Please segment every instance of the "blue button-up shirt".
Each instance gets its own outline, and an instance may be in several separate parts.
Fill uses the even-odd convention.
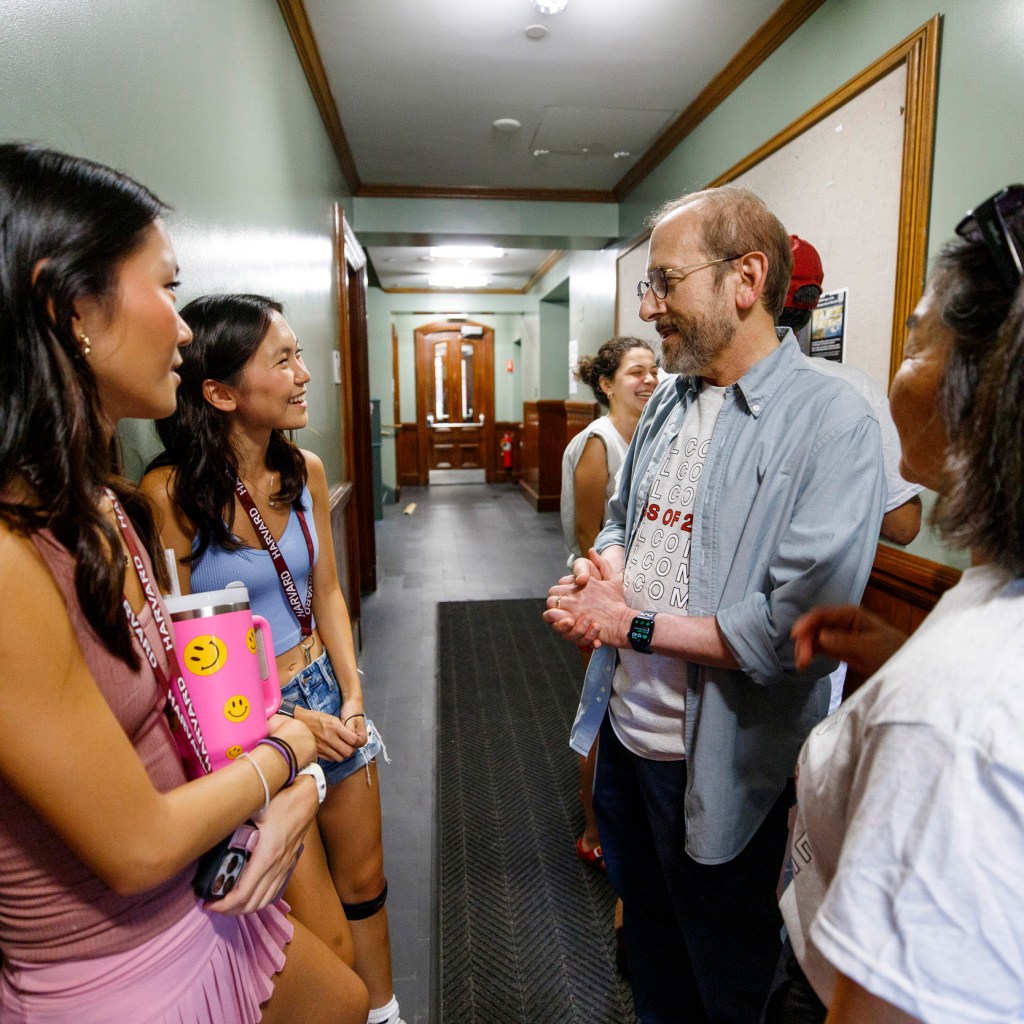
[[[822,372],[801,353],[790,331],[780,331],[781,347],[755,364],[727,391],[700,479],[691,538],[688,615],[715,617],[739,670],[688,665],[685,736],[688,765],[685,805],[687,853],[700,863],[724,863],[742,851],[791,777],[799,750],[810,729],[827,713],[833,661],[818,657],[803,674],[795,668],[790,630],[797,617],[817,605],[860,602],[875,553],[886,493],[878,422],[866,402],[846,382]],[[596,547],[631,546],[650,488],[698,390],[698,378],[671,377],[659,385],[643,413],[622,468],[620,487]],[[570,744],[580,755],[589,752],[607,708],[617,659],[616,648],[601,647],[592,656]]]

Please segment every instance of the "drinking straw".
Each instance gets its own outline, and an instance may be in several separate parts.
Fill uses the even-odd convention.
[[[172,548],[164,548],[165,561],[169,572],[171,590],[169,595],[180,598],[181,594],[179,580],[177,572],[177,564],[175,554]]]

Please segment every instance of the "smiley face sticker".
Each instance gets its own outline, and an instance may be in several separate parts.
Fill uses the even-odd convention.
[[[226,664],[228,657],[228,650],[225,641],[214,635],[201,635],[194,637],[184,648],[184,659],[185,665],[190,672],[200,676],[209,676],[221,670]]]
[[[232,745],[225,752],[226,757],[231,760],[237,759],[243,751],[242,745]]]
[[[247,631],[246,638],[246,645],[250,652],[255,655],[257,653],[255,629],[251,628]]]
[[[243,722],[249,715],[251,708],[250,701],[243,695],[239,694],[230,698],[226,703],[224,707],[224,714],[229,722],[238,723]]]

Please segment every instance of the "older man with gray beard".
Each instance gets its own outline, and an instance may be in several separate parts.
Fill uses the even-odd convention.
[[[625,936],[636,1009],[643,1024],[757,1024],[779,954],[781,920],[775,898],[793,795],[791,776],[802,741],[828,709],[830,661],[820,658],[805,672],[796,670],[789,633],[793,622],[813,605],[858,602],[872,565],[885,494],[878,423],[868,405],[843,382],[816,370],[789,336],[781,339],[774,326],[785,299],[793,262],[786,230],[759,198],[742,189],[728,186],[692,194],[669,204],[654,217],[646,281],[640,282],[641,317],[657,324],[669,377],[659,386],[643,414],[622,469],[619,493],[594,551],[550,591],[545,617],[565,638],[595,650],[570,743],[583,754],[600,735],[594,798],[609,877],[625,904]]]

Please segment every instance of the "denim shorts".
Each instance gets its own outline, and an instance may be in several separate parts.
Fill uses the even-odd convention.
[[[282,689],[282,698],[307,709],[338,717],[341,709],[341,692],[328,654],[325,650],[321,656],[297,673]],[[370,719],[366,718],[367,743],[342,762],[319,758],[318,762],[324,770],[329,786],[339,782],[365,766],[368,770],[369,762],[382,754],[385,761],[389,760],[382,739]]]

